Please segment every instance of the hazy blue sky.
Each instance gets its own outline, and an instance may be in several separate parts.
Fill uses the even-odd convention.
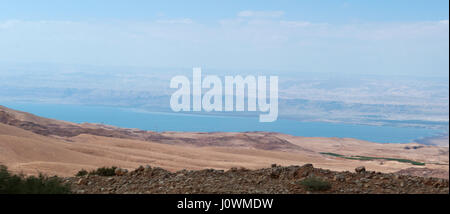
[[[275,72],[283,70],[292,71],[354,73],[404,74],[447,76],[449,67],[449,4],[448,0],[438,1],[296,1],[193,1],[154,1],[76,0],[6,1],[0,0],[0,63],[51,63],[164,67],[188,67],[198,66],[217,69],[252,70],[263,69]]]

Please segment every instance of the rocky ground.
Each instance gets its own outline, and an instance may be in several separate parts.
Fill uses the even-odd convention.
[[[284,167],[273,164],[271,168],[253,170],[233,168],[227,171],[210,169],[193,171],[183,170],[175,172],[171,172],[158,167],[142,166],[130,172],[117,168],[115,176],[108,176],[88,175],[76,177],[65,178],[65,182],[71,185],[74,193],[83,194],[165,194],[170,193],[179,194],[215,193],[260,194],[301,194],[320,193],[343,194],[430,194],[434,193],[443,194],[449,194],[449,180],[437,178],[412,176],[392,173],[388,174],[370,171],[366,171],[364,167],[357,167],[354,172],[337,172],[323,169],[315,168],[310,164]],[[315,191],[308,188],[302,181],[309,178],[319,178],[332,186],[326,190]]]

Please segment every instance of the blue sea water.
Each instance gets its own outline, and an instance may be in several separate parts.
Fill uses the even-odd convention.
[[[412,142],[416,139],[433,136],[443,132],[439,130],[421,128],[382,126],[356,125],[319,122],[303,122],[294,120],[280,119],[271,123],[260,123],[256,117],[234,117],[214,116],[192,115],[177,113],[166,113],[146,112],[138,111],[131,109],[112,107],[87,106],[56,104],[5,103],[0,104],[13,109],[31,113],[43,117],[80,123],[85,122],[96,123],[100,123],[128,128],[137,128],[145,130],[162,131],[228,132],[262,131],[275,132],[279,132],[296,136],[317,137],[324,137],[355,138],[374,142],[387,143],[405,143]]]

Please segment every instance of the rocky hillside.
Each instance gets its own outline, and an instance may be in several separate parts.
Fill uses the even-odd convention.
[[[175,172],[170,172],[159,167],[153,168],[149,166],[141,167],[129,172],[119,168],[114,176],[108,176],[88,175],[76,177],[65,178],[65,182],[69,183],[76,194],[150,194],[185,193],[189,194],[208,193],[230,193],[245,194],[249,193],[274,194],[299,194],[322,193],[345,194],[375,194],[379,193],[392,194],[419,194],[428,193],[449,194],[449,180],[445,179],[420,177],[390,173],[389,174],[371,171],[366,171],[364,167],[357,167],[354,172],[337,172],[318,168],[314,168],[312,164],[306,164],[302,166],[295,166],[283,167],[273,164],[271,168],[252,170],[241,168],[233,168],[227,171],[210,169],[193,171],[183,170]]]

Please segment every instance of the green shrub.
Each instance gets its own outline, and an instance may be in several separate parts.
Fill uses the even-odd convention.
[[[97,169],[90,172],[88,173],[91,175],[108,176],[114,176],[115,174],[115,170],[118,168],[114,166],[111,167],[102,167]]]
[[[84,169],[80,170],[76,175],[77,176],[83,176],[89,174],[87,173],[89,172]]]
[[[314,191],[323,191],[328,190],[331,188],[331,184],[328,182],[319,178],[313,177],[309,177],[311,178],[307,178],[301,181],[300,184],[309,190]]]
[[[53,177],[48,177],[41,174],[37,177],[33,176],[26,177],[23,175],[12,175],[7,169],[7,167],[0,165],[0,194],[65,194],[70,193],[70,188],[68,184],[63,184],[61,179],[55,176]]]

